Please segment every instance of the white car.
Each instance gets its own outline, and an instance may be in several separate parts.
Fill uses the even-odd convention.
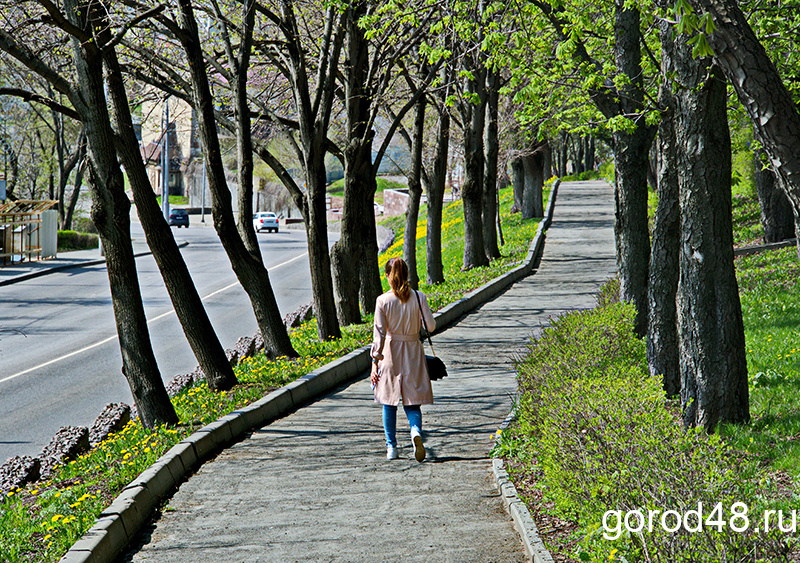
[[[278,232],[279,230],[279,224],[277,215],[272,212],[259,212],[254,214],[253,219],[253,224],[254,228],[257,233],[263,230]]]

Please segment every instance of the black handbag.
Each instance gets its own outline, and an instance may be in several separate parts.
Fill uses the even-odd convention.
[[[418,292],[415,291],[420,312],[420,316],[423,326],[423,327],[420,331],[420,340],[424,342],[426,337],[428,341],[433,355],[427,355],[425,356],[427,368],[430,380],[434,381],[442,379],[448,375],[446,367],[443,361],[437,357],[435,355],[430,334],[427,329],[421,307],[421,303]]]

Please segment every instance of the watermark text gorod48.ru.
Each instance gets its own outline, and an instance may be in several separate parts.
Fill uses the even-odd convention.
[[[726,507],[722,502],[716,503],[707,515],[704,511],[704,504],[698,501],[696,510],[688,510],[682,513],[675,510],[639,509],[627,511],[611,510],[604,513],[602,522],[604,539],[616,540],[626,531],[634,534],[651,533],[658,527],[668,533],[675,533],[682,529],[691,533],[714,529],[721,533],[726,527],[734,532],[741,533],[751,530],[756,533],[768,533],[775,530],[789,534],[797,533],[797,514],[795,510],[765,510],[761,513],[750,516],[748,506],[742,502],[735,502]]]

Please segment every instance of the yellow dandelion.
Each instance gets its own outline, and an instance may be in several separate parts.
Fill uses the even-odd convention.
[[[52,537],[52,535],[51,534],[47,534],[47,535],[43,537],[44,541],[46,541]]]
[[[61,519],[65,517],[64,516],[59,514],[55,514],[51,519],[51,522],[57,522]]]

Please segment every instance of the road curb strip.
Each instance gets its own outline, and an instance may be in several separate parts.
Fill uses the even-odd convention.
[[[48,268],[0,281],[0,287],[36,278],[57,272],[75,268],[102,265],[106,263],[106,258],[87,261],[70,264],[65,264]],[[142,256],[151,255],[152,251],[145,251],[134,254],[134,259]],[[188,240],[178,244],[178,248],[182,248],[189,245]]]
[[[58,563],[111,563],[127,547],[150,517],[152,512],[186,476],[217,452],[241,438],[248,432],[279,418],[368,371],[370,366],[369,346],[367,345],[327,364],[250,404],[227,415],[200,429],[174,446],[129,484],[101,514],[96,522],[70,549]],[[446,306],[434,315],[438,332],[452,324],[463,315],[495,297],[513,283],[530,274],[543,249],[545,232],[551,223],[559,181],[556,180],[550,193],[544,219],[540,222],[526,258],[519,266],[470,292],[460,299]],[[528,532],[517,523],[525,518],[510,512],[523,543],[528,550]],[[532,559],[536,563],[551,563],[552,558],[541,543],[541,548],[550,559]]]

